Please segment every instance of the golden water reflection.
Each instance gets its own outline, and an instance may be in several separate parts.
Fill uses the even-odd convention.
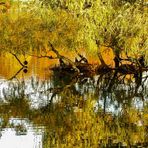
[[[0,62],[1,68],[0,73],[0,77],[2,77],[6,79],[11,79],[16,73],[17,75],[17,78],[25,78],[33,76],[37,76],[39,78],[43,80],[48,79],[49,77],[52,73],[53,72],[49,69],[55,66],[58,65],[58,60],[51,60],[47,58],[40,58],[36,56],[41,56],[41,53],[34,53],[21,55],[17,55],[17,57],[20,61],[21,62],[27,61],[28,62],[27,67],[27,73],[24,73],[23,70],[19,71],[22,67],[16,58],[11,53],[7,52],[8,53],[0,53]],[[106,63],[111,66],[112,65],[114,65],[113,59],[114,57],[113,53],[111,49],[101,48],[102,55]],[[85,51],[84,49],[80,49],[80,53],[86,57],[90,63],[94,64],[98,64],[99,62],[97,55],[98,54],[93,54]],[[76,56],[77,56],[75,52],[73,51],[68,52],[62,51],[61,50],[61,55],[64,55],[74,61]],[[53,53],[49,53],[50,56],[55,54],[53,54]],[[19,72],[18,75],[17,72]]]
[[[62,74],[58,72],[52,72],[48,69],[56,64],[54,62],[47,59],[38,59],[35,57],[18,56],[21,62],[28,60],[28,72],[24,73],[22,70],[16,77],[20,80],[5,81],[10,78],[22,67],[13,55],[9,54],[4,56],[2,55],[0,59],[0,63],[2,67],[0,71],[0,76],[4,79],[0,79],[0,122],[1,136],[0,143],[11,143],[9,136],[13,137],[14,146],[18,144],[19,138],[25,142],[30,139],[32,144],[36,145],[34,146],[20,143],[19,148],[24,146],[28,148],[48,148],[52,147],[59,148],[69,148],[73,147],[84,148],[93,147],[91,148],[108,147],[147,147],[148,143],[148,137],[147,133],[148,127],[148,95],[147,80],[138,89],[134,82],[121,83],[116,77],[114,83],[110,92],[107,88],[113,75],[112,73],[105,75],[83,78],[78,79],[70,75]],[[33,143],[32,139],[39,139]],[[30,137],[26,137],[29,133]]]
[[[38,59],[37,57],[29,56],[26,57],[21,55],[18,55],[18,59],[23,63],[26,60],[28,62],[27,69],[28,70],[27,73],[24,73],[22,69],[17,75],[17,78],[25,78],[30,77],[34,75],[35,75],[41,79],[48,79],[51,73],[52,72],[48,69],[58,63],[57,62],[53,60],[51,60],[44,58]],[[6,79],[9,79],[13,77],[22,67],[18,61],[12,54],[8,53],[6,54],[1,54],[0,57],[0,62],[1,68],[0,73],[0,77],[2,77]]]

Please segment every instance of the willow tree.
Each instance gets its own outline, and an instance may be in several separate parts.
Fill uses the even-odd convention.
[[[6,51],[12,50],[15,52],[23,52],[29,49],[37,49],[42,50],[48,46],[48,40],[57,49],[67,49],[78,50],[83,48],[91,54],[92,53],[98,54],[100,61],[105,64],[104,60],[101,54],[101,49],[104,45],[104,47],[109,48],[113,50],[114,55],[120,58],[123,53],[134,58],[140,55],[145,55],[145,60],[148,54],[147,45],[148,41],[147,36],[148,25],[147,20],[147,7],[146,2],[135,0],[81,0],[77,1],[73,0],[54,0],[50,1],[46,0],[41,1],[43,2],[32,3],[32,2],[26,4],[26,8],[23,4],[19,4],[19,10],[21,6],[21,10],[17,11],[17,16],[15,13],[15,19],[12,18],[12,11],[9,12],[9,14],[0,14],[1,24],[0,32],[1,44],[1,49],[8,50]]]
[[[90,50],[95,52],[96,50],[99,54],[100,59],[101,61],[101,54],[99,49],[103,46],[110,47],[114,51],[115,55],[119,55],[123,52],[132,54],[132,56],[136,56],[140,54],[147,55],[146,45],[147,43],[147,33],[148,27],[146,19],[147,17],[147,9],[142,0],[141,2],[137,1],[114,0],[104,1],[99,0],[91,1],[82,0],[78,2],[69,0],[70,1],[62,1],[60,6],[65,5],[66,11],[72,13],[74,17],[76,17],[79,22],[81,26],[81,30],[77,33],[79,34],[77,39],[81,45]],[[61,10],[63,7],[60,7]]]
[[[62,12],[63,11],[68,14],[73,16],[74,19],[78,22],[81,29],[77,30],[77,35],[73,39],[78,44],[75,44],[76,48],[81,47],[85,48],[89,51],[96,52],[97,50],[100,59],[103,63],[103,61],[100,50],[101,47],[104,46],[113,50],[115,56],[120,56],[123,52],[133,57],[137,57],[139,55],[143,55],[148,56],[147,49],[147,41],[148,43],[147,36],[148,25],[147,18],[147,7],[146,2],[142,1],[134,0],[81,0],[77,1],[73,0],[54,0],[52,1],[44,0],[42,4],[48,5],[51,9],[55,11],[57,10]],[[73,41],[69,42],[73,44]]]

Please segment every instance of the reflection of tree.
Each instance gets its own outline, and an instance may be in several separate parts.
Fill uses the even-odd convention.
[[[98,94],[100,94],[99,97],[99,98],[101,105],[104,110],[104,112],[110,108],[115,108],[111,110],[113,111],[114,110],[122,109],[120,108],[125,106],[124,105],[132,106],[133,102],[134,99],[137,98],[143,102],[143,105],[145,100],[146,102],[146,97],[147,95],[145,79],[141,78],[141,75],[140,78],[140,84],[138,83],[137,85],[137,80],[135,80],[136,78],[132,76],[129,77],[131,78],[126,78],[126,75],[121,75],[115,72],[116,73],[109,73],[106,75],[100,75],[100,77],[98,77],[97,84],[98,88],[97,89]]]
[[[68,97],[66,97],[68,100],[69,94],[73,95],[77,98],[82,97],[84,102],[84,100],[88,97],[84,97],[90,94],[96,97],[96,98],[100,97],[99,99],[105,100],[104,101],[104,113],[105,111],[105,107],[107,102],[109,102],[108,100],[113,103],[116,101],[120,104],[118,105],[125,103],[125,102],[130,105],[135,97],[138,97],[143,101],[146,90],[144,94],[145,85],[143,80],[140,74],[140,78],[135,78],[132,74],[130,77],[132,78],[127,78],[126,75],[122,75],[118,73],[115,70],[115,73],[111,72],[112,73],[108,72],[107,74],[101,74],[95,77],[88,77],[90,76],[84,77],[86,76],[80,75],[81,76],[71,74],[61,71],[54,71],[54,74],[52,79],[53,87],[43,91],[44,92],[51,91],[49,92],[53,94],[51,99],[50,101],[51,105],[53,101],[55,96],[59,96],[59,97],[61,101],[63,97],[61,94],[68,93]],[[140,79],[140,83],[137,84],[138,79]],[[45,108],[47,107],[46,105]]]
[[[24,73],[27,73],[28,70],[27,69],[28,67],[27,66],[28,62],[26,61],[25,60],[23,64],[18,57],[17,56],[17,55],[11,52],[9,53],[12,54],[21,66],[21,68],[8,80],[11,80],[15,78],[16,78],[17,75],[23,70]]]
[[[53,73],[55,74],[51,80],[52,81],[44,82],[40,84],[39,80],[33,80],[32,78],[29,88],[32,92],[27,92],[27,95],[25,90],[29,83],[24,81],[20,82],[17,84],[15,83],[10,85],[9,89],[5,90],[4,93],[5,101],[1,103],[0,110],[1,116],[4,120],[2,128],[8,127],[8,122],[10,117],[14,117],[27,118],[33,123],[37,125],[42,125],[46,126],[45,131],[45,136],[44,143],[45,147],[49,147],[57,145],[53,142],[56,141],[59,145],[65,143],[72,147],[76,146],[79,147],[82,145],[85,147],[85,145],[92,147],[93,145],[98,146],[121,146],[125,145],[128,147],[134,145],[136,140],[144,146],[146,142],[145,122],[143,122],[139,127],[139,122],[144,120],[147,118],[138,109],[134,107],[131,100],[133,99],[136,94],[135,93],[136,86],[134,82],[125,84],[123,80],[119,77],[116,77],[112,87],[111,91],[108,91],[109,82],[114,76],[110,73],[97,76],[95,78],[83,77],[76,77],[72,75],[68,75],[68,76],[64,73],[60,79],[59,77],[59,73]],[[38,108],[32,108],[30,105],[29,98],[31,94],[35,94],[39,92],[39,99],[42,99],[43,96],[48,96],[49,102],[44,103],[45,100],[43,100],[43,105]],[[113,111],[107,110],[112,105],[117,105],[118,108],[121,107],[121,110],[116,115]],[[14,128],[20,133],[25,130],[23,127],[19,126]],[[99,102],[101,99],[103,103],[103,107],[100,107]],[[48,94],[56,94],[53,96],[51,95],[49,98]],[[93,108],[96,106],[96,109]],[[138,140],[135,138],[138,137]],[[52,97],[52,101],[50,97]],[[66,79],[67,81],[63,80]]]
[[[15,78],[16,78],[16,77],[23,69],[23,67],[21,68],[10,78],[8,79],[11,80]]]

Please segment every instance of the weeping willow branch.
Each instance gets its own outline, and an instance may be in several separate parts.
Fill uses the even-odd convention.
[[[67,63],[72,66],[72,67],[76,72],[80,73],[80,70],[77,68],[75,63],[66,57],[61,55],[58,51],[59,50],[56,50],[52,43],[49,41],[48,44],[49,42],[49,46],[50,46],[52,51],[56,54],[57,58],[62,60],[66,62],[64,63]]]

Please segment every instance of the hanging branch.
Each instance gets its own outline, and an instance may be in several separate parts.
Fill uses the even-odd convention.
[[[48,42],[51,48],[51,49],[56,55],[58,59],[63,61],[68,62],[68,64],[72,66],[72,67],[76,72],[80,73],[80,70],[77,68],[75,63],[69,59],[64,56],[62,56],[54,47],[53,45],[50,41]]]
[[[26,68],[28,67],[22,63],[16,55],[17,54],[15,54],[11,52],[9,53],[12,54],[16,59],[23,68],[25,67]]]
[[[28,72],[27,71],[26,67],[27,68],[26,64],[27,66],[28,62],[26,60],[23,65],[23,63],[22,63],[16,55],[17,54],[15,54],[11,52],[9,53],[12,54],[16,59],[22,67],[8,80],[11,80],[15,78],[16,78],[16,77],[24,68],[24,73]]]
[[[47,55],[37,55],[31,54],[27,52],[28,53],[24,53],[27,54],[29,56],[39,58],[47,58],[52,60],[53,59],[57,59],[59,58]]]

